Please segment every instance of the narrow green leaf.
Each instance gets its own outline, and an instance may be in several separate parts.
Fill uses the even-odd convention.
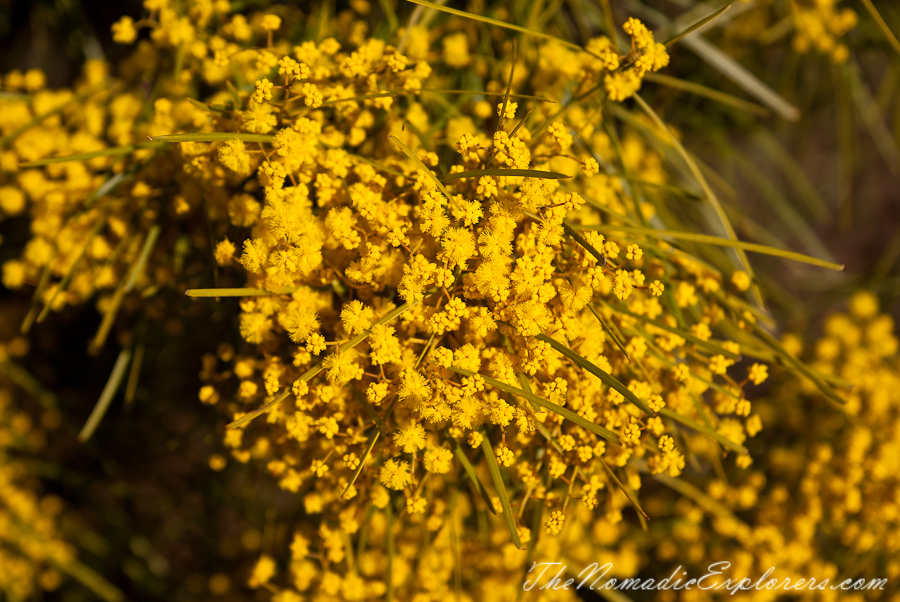
[[[545,426],[538,421],[535,421],[534,424],[536,429],[550,444],[561,456],[565,456],[566,452],[561,448],[557,441]]]
[[[350,384],[350,390],[355,399],[360,403],[383,435],[387,436],[387,427],[383,419],[378,414],[362,392],[354,385]]]
[[[550,337],[544,334],[539,334],[536,338],[551,345],[556,350],[571,360],[577,365],[600,379],[604,384],[620,393],[628,401],[640,409],[646,414],[650,416],[658,415],[643,402],[639,399],[626,387],[621,382],[569,348]]]
[[[123,379],[126,369],[131,358],[131,349],[123,349],[119,355],[108,380],[96,404],[83,428],[78,436],[78,440],[83,443],[88,440],[96,429],[106,412],[111,402]]]
[[[487,96],[503,96],[506,94],[499,92],[491,92],[479,90],[449,89],[427,88],[420,88],[415,91],[421,91],[448,94],[482,95]],[[513,93],[511,92],[508,97],[513,98],[531,100],[556,104],[556,101],[544,97],[531,95]]]
[[[91,88],[73,96],[70,100],[42,114],[38,115],[15,130],[0,138],[0,149],[28,130],[44,121],[45,119],[58,114],[70,107],[93,95],[108,90],[112,90],[105,83]]]
[[[764,107],[720,91],[685,80],[657,73],[648,73],[644,76],[645,80],[678,90],[706,98],[743,111],[764,117],[770,115],[770,111]]]
[[[605,461],[601,457],[600,461],[608,475],[611,479],[626,496],[636,510],[645,520],[649,520],[649,517],[643,509],[639,505],[638,501],[629,488],[625,487],[610,468]]]
[[[830,262],[834,259],[828,248],[818,236],[808,220],[798,212],[796,202],[785,197],[778,186],[770,179],[764,171],[742,153],[735,151],[732,155],[735,164],[757,190],[759,196],[773,212],[772,225],[764,230],[778,230],[775,225],[783,226],[802,243],[804,249]]]
[[[138,278],[143,271],[145,265],[161,231],[159,224],[152,226],[143,245],[137,262],[132,271],[125,287],[125,293],[130,292],[134,286]]]
[[[668,238],[688,240],[702,243],[728,247],[774,256],[814,265],[837,271],[843,270],[845,266],[802,254],[759,244],[696,233],[633,227],[608,225],[586,226],[576,225],[573,227],[583,230],[595,230],[603,232],[620,232],[649,235],[658,238]]]
[[[515,517],[512,511],[510,502],[494,451],[491,446],[488,435],[482,426],[480,430],[482,437],[482,447],[488,467],[492,477],[493,483],[501,504],[504,518],[514,544],[519,550],[524,550],[525,548],[520,539]]]
[[[620,312],[649,324],[677,335],[694,344],[715,353],[720,354],[732,360],[737,361],[741,359],[741,357],[712,342],[702,340],[682,329],[670,326],[664,322],[647,317],[630,311],[623,306],[619,305],[614,307],[615,311]]]
[[[133,266],[128,280],[118,287],[112,299],[94,338],[89,346],[89,353],[94,354],[99,353],[113,325],[114,321],[125,295],[131,291],[139,276],[143,271],[145,265],[160,233],[160,227],[157,223],[150,230],[145,239],[138,259]]]
[[[789,180],[814,219],[823,220],[830,216],[830,211],[818,191],[796,159],[778,140],[774,134],[767,129],[761,127],[754,136],[756,142],[767,156],[780,168],[785,176]]]
[[[342,499],[350,489],[356,482],[364,467],[365,463],[370,455],[382,431],[375,429],[370,433],[367,446],[360,460],[359,464],[356,468],[350,480],[340,496]]]
[[[724,7],[695,23],[680,33],[675,35],[664,43],[665,47],[670,47],[686,36],[701,28],[724,13],[731,8],[731,4],[724,5]]]
[[[577,242],[594,257],[602,265],[605,261],[605,256],[602,254],[585,240],[577,231],[564,220],[563,225],[564,231]],[[585,226],[583,229],[587,229]]]
[[[99,199],[112,192],[116,189],[123,183],[138,173],[145,164],[145,162],[136,162],[128,167],[124,172],[118,173],[113,175],[94,191],[85,201],[84,208],[88,209]]]
[[[512,177],[527,177],[547,179],[560,179],[571,178],[571,176],[557,172],[523,169],[483,169],[452,173],[443,176],[439,179],[444,182],[452,181],[465,178],[475,178],[483,176]]]
[[[588,303],[588,307],[604,329],[610,336],[615,344],[625,357],[628,362],[632,364],[632,361],[628,354],[626,349],[623,344],[602,318],[593,306],[593,303]]]
[[[76,559],[61,561],[50,555],[47,560],[54,568],[78,581],[97,596],[106,602],[123,602],[126,598],[121,591],[102,576],[86,565]]]
[[[861,118],[865,124],[879,151],[895,176],[900,175],[900,150],[895,139],[886,125],[882,115],[861,75],[859,65],[852,59],[846,62],[843,67],[844,76],[848,82],[853,99]]]
[[[699,506],[710,513],[739,525],[746,526],[746,523],[734,516],[732,512],[694,486],[679,478],[674,478],[664,474],[658,474],[653,477],[661,483],[695,502]]]
[[[531,388],[528,380],[526,376],[521,373],[517,373],[516,376],[522,390],[534,394]],[[539,407],[532,401],[528,400],[533,410],[539,411]],[[507,340],[505,341],[510,349],[511,345],[509,343],[508,338],[504,337]]]
[[[262,134],[218,132],[211,133],[193,133],[162,135],[149,137],[150,141],[171,143],[190,142],[210,142],[236,140],[241,140],[247,142],[261,142],[266,143],[274,141],[274,135]]]
[[[715,440],[724,446],[742,455],[746,455],[748,451],[745,447],[731,441],[723,436],[715,430],[699,423],[676,412],[668,408],[664,408],[660,410],[660,414],[672,419],[690,428]]]
[[[803,362],[790,353],[781,342],[757,324],[752,324],[754,332],[758,336],[780,356],[810,379],[825,396],[843,406],[846,402],[834,389],[825,382],[812,370]]]
[[[699,32],[682,38],[681,43],[703,60],[783,118],[792,121],[798,120],[801,114],[799,110],[737,61],[731,56],[709,42]],[[640,16],[658,26],[673,28],[674,24],[666,15],[637,2],[628,2],[629,8],[640,12]]]
[[[399,24],[393,6],[392,0],[379,0],[379,4],[388,22],[389,28],[389,32],[393,32],[397,30]]]
[[[500,515],[483,485],[475,470],[458,441],[455,444],[454,453],[464,469],[466,473],[483,499],[489,511],[498,517]]]
[[[529,392],[507,384],[479,373],[485,383],[504,391],[523,398],[559,415],[617,445],[621,444],[616,434],[587,420],[583,417],[566,408],[553,403]],[[477,373],[451,366],[449,369],[464,376],[472,376]]]
[[[133,359],[129,378],[126,386],[124,398],[124,404],[129,405],[133,402],[139,379],[146,348],[145,344],[137,344]]]
[[[9,360],[4,361],[0,361],[0,373],[4,374],[14,383],[23,390],[40,402],[44,408],[49,410],[56,409],[59,405],[57,396],[51,391],[45,388],[41,381],[34,376],[19,364]]]
[[[296,291],[298,287],[289,287],[272,291],[268,291],[264,289],[248,288],[221,288],[199,289],[189,289],[185,291],[185,295],[190,297],[199,298],[234,297],[259,296],[286,295],[290,294]]]
[[[77,266],[86,253],[92,242],[95,237],[106,224],[108,212],[104,212],[102,217],[98,220],[94,227],[89,234],[84,244],[59,283],[54,293],[44,306],[37,318],[37,323],[42,323],[46,316],[52,308],[53,304],[60,292],[64,291],[73,275]]]
[[[404,143],[394,136],[390,134],[389,138],[397,144],[405,155],[422,169],[431,179],[436,185],[441,192],[448,200],[456,206],[456,202],[432,170],[427,167]]]
[[[147,143],[143,144],[122,146],[95,151],[48,158],[38,160],[19,164],[21,168],[35,167],[53,164],[76,161],[85,161],[99,157],[118,156],[131,154],[140,149],[145,148],[153,148],[162,147],[163,143]]]
[[[358,101],[376,98],[389,97],[412,93],[413,92],[393,91],[386,91],[382,92],[348,97],[342,97],[336,98],[323,102],[321,106],[330,106],[342,102]]]
[[[513,46],[512,61],[509,76],[500,112],[499,130],[502,130],[507,116],[505,115],[509,100],[515,68],[518,56],[518,39],[513,37]],[[489,158],[486,163],[487,164],[491,163]]]
[[[222,113],[228,110],[226,106],[222,105],[210,105],[191,98],[186,99],[195,107],[201,110],[214,113]]]
[[[870,0],[861,0],[866,9],[875,22],[882,33],[894,50],[900,53],[900,42],[890,29],[874,5]]]
[[[462,17],[482,22],[499,27],[510,29],[533,36],[556,41],[562,45],[569,48],[581,51],[583,49],[577,45],[557,37],[535,30],[476,14],[467,12],[460,10],[447,7],[424,0],[407,0],[416,4]]]
[[[695,193],[680,187],[643,180],[631,179],[631,182],[636,185],[646,188],[653,188],[668,192],[674,195],[683,196],[692,200],[703,200],[704,197]]]
[[[655,112],[639,95],[635,94],[635,98],[642,108],[661,130],[668,134],[672,143],[687,164],[690,170],[703,189],[708,199],[713,206],[729,239],[736,241],[737,236],[721,204],[700,170],[697,164],[687,152],[679,141]],[[745,252],[740,248],[735,248],[736,252],[741,263],[753,282],[753,291],[759,306],[764,308],[764,301],[753,271]]]
[[[392,502],[394,500],[390,500],[385,509],[387,520],[387,528],[386,539],[388,562],[385,576],[386,584],[386,598],[387,602],[393,602],[394,594],[393,571],[395,556],[394,513]]]

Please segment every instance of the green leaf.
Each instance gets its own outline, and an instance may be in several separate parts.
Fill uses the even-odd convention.
[[[499,517],[499,513],[495,507],[489,495],[483,485],[475,470],[458,441],[456,441],[455,446],[454,453],[464,469],[466,473],[483,499],[489,511]]]
[[[621,444],[616,434],[587,420],[574,412],[531,393],[479,373],[485,383],[499,389],[530,401],[546,409],[555,413],[617,445]],[[458,368],[452,366],[448,369],[464,376],[474,376],[475,372]]]
[[[646,520],[650,518],[640,506],[637,499],[633,494],[630,488],[626,488],[617,477],[604,460],[600,457],[600,461],[607,473],[607,474],[611,479],[626,496],[639,514]]]
[[[556,350],[567,357],[579,366],[599,378],[604,384],[620,393],[628,401],[640,409],[646,414],[650,416],[658,415],[643,402],[639,399],[626,387],[621,382],[569,348],[550,337],[544,334],[539,334],[536,338],[551,345]]]
[[[592,303],[588,303],[588,307],[604,329],[610,336],[615,344],[625,357],[628,362],[633,363],[627,352],[626,348],[616,335],[610,328],[595,309]]]
[[[748,450],[743,446],[729,440],[713,429],[675,412],[667,407],[660,410],[660,414],[672,419],[690,428],[715,440],[724,446],[740,454],[744,455],[748,454]]]
[[[131,349],[123,349],[119,355],[108,380],[100,396],[87,421],[78,436],[78,440],[83,443],[90,438],[104,416],[124,377],[126,369],[131,358]]]
[[[201,110],[214,113],[222,113],[228,110],[224,105],[210,105],[194,99],[188,97],[187,100],[195,107]]]
[[[605,256],[602,254],[589,243],[571,226],[564,219],[563,224],[564,231],[577,242],[594,257],[602,265],[605,261]],[[588,229],[585,226],[584,229]]]
[[[741,359],[741,357],[714,343],[700,339],[686,331],[682,329],[670,326],[664,322],[657,320],[632,312],[620,305],[614,307],[615,311],[620,312],[677,335],[694,344],[715,353],[720,354],[732,360],[737,361]]]
[[[287,295],[296,291],[299,287],[289,287],[273,291],[268,291],[264,289],[248,288],[221,288],[199,289],[188,289],[185,293],[186,296],[197,298],[239,297],[255,296]]]
[[[874,5],[870,0],[861,0],[866,9],[869,13],[882,33],[894,50],[900,53],[900,42],[890,29]]]
[[[0,138],[0,148],[2,148],[22,134],[42,122],[46,119],[57,114],[91,96],[109,90],[113,90],[108,85],[102,84],[91,88],[74,96],[68,101],[42,114],[38,115],[15,130]]]
[[[93,240],[99,232],[106,224],[108,215],[107,210],[97,222],[89,234],[84,244],[59,283],[54,292],[37,317],[37,323],[42,323],[46,316],[52,308],[53,304],[60,292],[64,291],[68,284],[74,273],[75,269],[85,255]]]
[[[119,308],[126,294],[130,292],[142,272],[161,231],[159,225],[155,224],[148,232],[137,260],[132,267],[128,280],[123,283],[118,287],[95,335],[89,346],[89,353],[94,354],[99,353],[112,327]]]
[[[664,474],[658,474],[653,477],[661,483],[695,502],[699,506],[708,512],[726,520],[731,521],[738,525],[746,526],[746,523],[736,517],[726,508],[717,501],[710,497],[694,486],[679,478],[674,478]]]
[[[357,480],[363,469],[366,461],[370,455],[381,433],[380,429],[375,429],[370,433],[367,446],[360,460],[359,464],[356,468],[351,478],[340,497],[343,498]]]
[[[390,134],[389,138],[397,144],[405,155],[422,169],[432,180],[441,192],[449,200],[456,206],[456,202],[431,169],[428,168],[404,143],[394,136]]]
[[[702,174],[696,162],[687,152],[679,141],[655,112],[639,95],[635,94],[635,98],[642,108],[661,130],[667,132],[672,143],[687,164],[693,175],[703,189],[708,199],[713,206],[729,239],[736,241],[737,236],[720,202]],[[759,307],[765,307],[761,292],[755,278],[754,273],[744,250],[736,247],[736,252],[741,263],[753,282],[753,290]]]
[[[147,143],[143,144],[122,146],[95,151],[42,159],[34,161],[19,164],[20,167],[27,168],[74,161],[85,161],[100,157],[127,155],[143,148],[155,148],[164,146],[160,143]]]
[[[123,602],[126,598],[121,591],[102,576],[86,565],[76,559],[71,559],[64,561],[58,560],[51,555],[47,557],[47,562],[59,571],[75,579],[100,598],[106,602]]]
[[[510,29],[533,36],[556,41],[566,47],[577,50],[583,50],[580,46],[554,36],[535,30],[480,15],[459,10],[447,7],[424,0],[407,0],[416,4],[462,17],[482,22],[499,27]]]
[[[586,226],[576,225],[572,227],[584,230],[594,230],[604,232],[619,232],[648,235],[658,238],[668,238],[688,240],[702,243],[728,247],[779,257],[818,266],[837,271],[844,270],[844,265],[830,262],[806,255],[769,246],[737,240],[696,233],[633,227],[608,225]]]
[[[770,115],[770,111],[764,107],[723,92],[685,80],[657,73],[648,73],[643,77],[647,81],[655,83],[677,90],[700,96],[743,111],[764,117]]]
[[[2,373],[20,388],[39,401],[45,409],[50,410],[56,409],[59,404],[57,396],[51,391],[45,388],[41,381],[20,365],[10,360],[0,361],[0,373]]]
[[[500,121],[498,129],[502,131],[506,118],[506,109],[508,105],[515,68],[518,56],[518,39],[513,37],[513,46],[512,61],[509,76],[500,112]],[[490,159],[487,160],[486,164],[490,164]],[[496,149],[491,156],[497,152]]]
[[[350,384],[349,388],[355,399],[360,403],[383,435],[388,436],[387,427],[384,421],[377,413],[374,408],[369,402],[363,393],[362,394],[355,385]]]
[[[424,88],[419,89],[408,93],[418,92],[419,91],[449,94],[484,95],[485,96],[504,96],[504,93],[478,90],[450,89]],[[544,97],[524,94],[510,93],[508,97],[513,98],[531,100],[556,104],[556,101]]]
[[[758,336],[780,356],[813,382],[826,397],[842,406],[847,403],[836,391],[819,377],[814,371],[788,351],[784,345],[777,339],[757,324],[752,324],[754,332]]]
[[[480,430],[482,437],[482,447],[494,485],[501,503],[504,518],[514,544],[519,550],[524,550],[525,548],[520,539],[515,517],[512,511],[510,502],[495,454],[492,448],[487,434],[483,427]]]
[[[466,178],[474,178],[484,176],[511,177],[527,177],[547,179],[560,179],[571,178],[571,176],[557,172],[545,171],[526,169],[483,169],[452,173],[442,176],[439,180],[446,182]]]
[[[210,142],[236,140],[241,140],[247,142],[259,142],[268,143],[274,141],[274,135],[262,134],[218,132],[210,133],[193,133],[162,135],[149,137],[151,141],[171,143],[190,142]]]
[[[686,36],[701,28],[724,13],[731,8],[731,4],[724,5],[724,7],[695,23],[680,33],[675,35],[664,43],[665,47],[670,47]]]

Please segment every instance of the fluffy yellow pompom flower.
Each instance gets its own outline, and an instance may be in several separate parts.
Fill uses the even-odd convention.
[[[364,369],[354,362],[354,353],[350,350],[339,353],[334,353],[327,356],[323,362],[323,366],[326,371],[326,375],[329,381],[333,384],[341,386],[345,385],[351,381],[363,377]]]
[[[370,327],[374,319],[374,310],[358,300],[354,300],[345,304],[341,312],[341,319],[345,328],[349,334],[354,335],[361,333]]]
[[[220,162],[226,167],[239,175],[248,175],[250,172],[250,156],[243,141],[235,139],[227,141],[218,147],[218,154]]]
[[[394,444],[406,453],[413,453],[425,447],[426,435],[424,428],[421,424],[411,423],[406,428],[398,430],[394,436]]]
[[[443,447],[434,447],[426,451],[424,455],[424,467],[429,472],[440,474],[445,474],[449,472],[453,456],[453,452]]]
[[[437,257],[452,267],[459,267],[465,270],[467,261],[476,254],[476,241],[474,236],[470,230],[465,228],[451,228],[446,233],[442,239],[441,244],[442,248]]]
[[[411,483],[410,464],[407,462],[391,458],[386,460],[380,471],[379,480],[386,487],[393,490],[401,490]]]

